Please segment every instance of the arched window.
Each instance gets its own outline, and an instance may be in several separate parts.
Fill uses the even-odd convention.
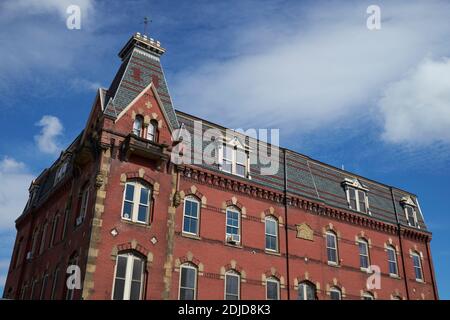
[[[122,214],[122,219],[127,220],[134,222],[146,224],[150,222],[151,189],[148,185],[145,185],[138,181],[130,181],[125,184],[124,194]]]
[[[198,235],[199,233],[200,206],[200,202],[196,198],[192,196],[187,196],[184,201],[183,222],[183,233],[191,234],[194,235]]]
[[[368,292],[364,292],[362,296],[362,299],[365,300],[375,300],[374,295],[372,293]]]
[[[334,286],[330,288],[330,299],[333,300],[341,300],[342,298],[342,296],[341,289],[335,286]]]
[[[358,245],[359,252],[360,268],[365,270],[369,268],[370,263],[369,254],[369,248],[368,243],[364,238],[363,240],[362,238],[357,241]]]
[[[398,295],[392,295],[391,298],[393,300],[402,300],[402,298]]]
[[[149,124],[147,130],[147,139],[154,142],[157,142],[158,138],[158,124],[156,120],[152,119]]]
[[[36,255],[37,256],[38,237],[39,230],[36,228],[33,234],[32,238],[31,255],[29,256],[27,255],[26,259],[28,259],[32,258]]]
[[[141,115],[137,115],[135,118],[133,125],[133,134],[134,134],[139,137],[142,137],[143,118]]]
[[[278,252],[278,222],[275,218],[271,216],[267,216],[265,219],[265,246],[266,250],[277,252]]]
[[[139,300],[143,298],[144,284],[145,261],[142,257],[131,252],[127,253],[117,255],[116,263],[114,283],[112,296],[114,300]]]
[[[266,299],[269,300],[279,300],[280,298],[280,283],[278,279],[274,277],[268,277],[266,281]]]
[[[240,275],[236,272],[232,270],[229,271],[225,273],[225,300],[239,300],[240,298]]]
[[[308,281],[303,281],[305,282],[301,282],[298,287],[298,300],[316,300],[316,289],[315,285]]]
[[[189,264],[183,264],[180,268],[180,272],[179,295],[179,300],[195,300],[197,291],[197,268]]]
[[[45,274],[43,277],[41,287],[40,298],[38,299],[42,300],[45,300],[46,298],[46,294],[48,279],[48,274]]]
[[[240,242],[240,236],[241,232],[240,227],[240,212],[237,208],[233,207],[228,207],[226,210],[226,239],[227,243],[235,244],[239,244]]]
[[[414,271],[416,280],[419,281],[423,281],[423,276],[421,259],[420,255],[416,252],[414,252],[413,254],[412,252],[412,256]]]
[[[337,265],[338,263],[338,255],[337,242],[337,238],[335,233],[331,231],[327,231],[329,232],[326,232],[326,239],[327,255],[328,263],[331,264]]]
[[[88,183],[85,183],[81,190],[80,196],[79,199],[79,210],[78,215],[76,219],[76,226],[78,226],[84,221],[88,211],[90,190]]]
[[[387,251],[389,270],[389,274],[391,275],[395,275],[397,276],[398,274],[397,257],[395,248],[393,246],[389,246],[387,247]]]

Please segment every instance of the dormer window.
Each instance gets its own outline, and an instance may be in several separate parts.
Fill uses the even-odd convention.
[[[229,143],[225,143],[219,147],[218,156],[219,154],[219,167],[222,171],[237,175],[243,177],[248,177],[249,159],[248,152],[236,137]]]
[[[147,139],[154,142],[157,142],[158,124],[154,119],[152,120],[151,120],[147,128]]]
[[[417,228],[419,227],[417,216],[416,207],[416,205],[410,196],[402,198],[401,202],[403,206],[405,214],[406,219],[409,226]]]
[[[343,183],[346,191],[346,195],[349,208],[363,213],[369,213],[369,206],[368,199],[367,195],[368,189],[363,186],[357,179],[353,180],[349,179],[345,179]]]
[[[59,181],[61,181],[65,174],[67,169],[67,161],[64,161],[59,167],[56,172],[54,183],[55,186]]]

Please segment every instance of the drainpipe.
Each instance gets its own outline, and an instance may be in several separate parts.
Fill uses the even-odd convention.
[[[394,188],[390,187],[391,196],[396,219],[398,230],[398,234],[400,249],[402,261],[402,266],[404,277],[405,286],[407,299],[409,300],[410,299],[409,294],[408,280],[407,279],[406,270],[404,260],[404,254],[402,242],[401,233],[401,227],[399,218],[397,210],[394,196],[393,189]]]
[[[287,166],[286,149],[282,148],[283,155],[284,161],[284,196],[283,203],[284,201],[285,221],[285,233],[286,255],[286,261],[287,283],[287,290],[288,300],[290,300],[290,287],[291,281],[290,283],[289,260],[288,238],[288,212],[287,191]]]

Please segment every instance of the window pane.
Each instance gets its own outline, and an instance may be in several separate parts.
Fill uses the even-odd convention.
[[[132,280],[136,280],[141,281],[143,272],[143,263],[141,259],[136,259],[135,257],[134,262],[132,277]]]
[[[327,247],[331,248],[335,248],[335,239],[334,235],[330,234],[327,234]]]
[[[120,279],[116,278],[115,281],[114,292],[113,299],[116,300],[123,300],[124,290],[125,279]]]
[[[276,235],[276,222],[274,220],[270,219],[266,219],[266,233],[272,235]]]
[[[279,299],[278,294],[279,289],[278,288],[278,282],[274,281],[267,281],[266,286],[267,284],[267,299],[272,300],[277,300]]]
[[[130,295],[130,300],[140,300],[141,298],[141,282],[139,281],[133,281],[131,282]]]
[[[190,268],[182,268],[181,281],[181,286],[183,287],[194,288],[195,282],[195,270]]]
[[[130,184],[127,184],[126,186],[125,199],[129,201],[133,201],[134,193],[134,185]]]
[[[234,275],[226,275],[226,292],[227,294],[238,295],[239,277]]]
[[[247,155],[244,150],[237,149],[236,156],[236,162],[245,165],[247,161]]]
[[[222,169],[223,171],[231,173],[232,169],[232,163],[230,161],[224,160],[222,164]]]
[[[194,290],[192,289],[181,288],[180,291],[180,300],[194,300]]]
[[[129,202],[125,201],[127,202],[124,202],[123,217],[127,219],[131,219],[132,213],[133,204]]]
[[[273,250],[277,250],[277,241],[276,237],[268,235],[266,235],[266,249]]]
[[[225,146],[224,151],[224,159],[226,159],[230,161],[232,161],[233,157],[233,153],[234,149],[233,148],[229,146]]]
[[[198,203],[194,201],[188,200],[186,200],[185,209],[185,214],[186,216],[197,217],[198,215]]]
[[[116,273],[116,277],[123,278],[125,278],[126,272],[127,258],[123,256],[119,256],[117,260],[117,266]]]
[[[341,295],[339,291],[338,292],[336,288],[335,290],[331,290],[330,292],[330,296],[331,300],[339,300],[341,299]]]
[[[240,164],[236,164],[236,174],[241,176],[245,176],[246,172],[246,168],[245,166]]]
[[[315,300],[315,287],[309,284],[305,286],[307,287],[306,288],[307,300]]]
[[[137,220],[140,222],[147,222],[148,212],[148,206],[140,205],[139,204],[138,216]]]
[[[148,204],[149,200],[149,189],[144,187],[141,188],[140,197],[140,203],[146,205]]]

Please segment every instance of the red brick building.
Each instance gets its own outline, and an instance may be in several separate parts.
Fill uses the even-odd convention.
[[[438,299],[430,248],[431,233],[427,230],[417,198],[412,194],[328,165],[293,151],[275,147],[246,135],[174,110],[160,62],[164,50],[156,40],[135,34],[119,53],[122,63],[109,89],[99,89],[84,130],[50,168],[43,171],[30,187],[30,198],[22,214],[16,221],[17,236],[3,297],[15,299],[356,299]],[[81,288],[70,289],[66,284],[70,264],[80,267]],[[379,284],[373,288],[366,287],[371,264],[379,277],[370,283]],[[263,172],[269,159],[276,159],[277,170],[269,174]],[[213,164],[203,161],[209,145]],[[176,162],[174,155],[190,161]],[[270,153],[259,152],[269,147]],[[211,139],[211,131],[217,134]]]

